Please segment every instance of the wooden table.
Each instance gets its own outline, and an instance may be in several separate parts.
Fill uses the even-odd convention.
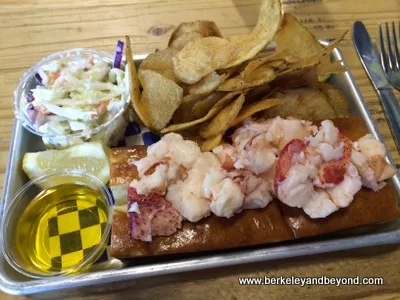
[[[256,23],[260,0],[164,0],[160,1],[148,0],[57,0],[0,0],[0,185],[3,181],[13,123],[12,94],[19,78],[26,69],[41,58],[53,52],[74,47],[90,47],[113,52],[117,39],[129,34],[133,42],[133,51],[138,54],[150,52],[159,47],[165,47],[170,34],[178,23],[198,19],[214,20],[225,35],[248,33]],[[395,246],[356,250],[240,267],[189,274],[185,282],[178,282],[174,276],[164,278],[164,285],[151,286],[151,280],[141,281],[118,293],[105,291],[98,293],[89,288],[78,291],[83,299],[159,299],[215,299],[269,299],[322,298],[341,299],[378,297],[382,299],[400,299],[400,248]],[[334,38],[346,29],[350,29],[355,19],[364,21],[372,37],[376,40],[378,22],[400,21],[400,2],[395,0],[378,1],[374,0],[282,0],[284,11],[295,14],[319,38]],[[383,276],[385,281],[384,286],[310,286],[306,287],[292,286],[239,286],[237,276],[266,276]],[[340,46],[365,100],[378,125],[397,164],[400,164],[400,157],[395,148],[377,97],[355,53],[350,32]],[[24,299],[24,297],[9,296],[0,292],[0,299]],[[67,291],[64,296],[71,295]]]

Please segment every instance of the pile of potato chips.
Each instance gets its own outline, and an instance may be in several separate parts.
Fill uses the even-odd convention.
[[[205,140],[202,145],[203,152],[210,150],[219,144],[228,128],[235,126],[245,119],[261,112],[266,117],[283,116],[313,120],[346,116],[350,114],[346,100],[341,93],[332,86],[323,82],[332,73],[345,72],[340,62],[331,63],[330,59],[332,51],[343,38],[345,33],[326,47],[322,46],[308,30],[294,17],[288,14],[282,16],[280,0],[262,0],[258,23],[249,35],[224,38],[215,23],[211,21],[198,21],[180,24],[171,35],[167,48],[151,54],[144,60],[136,72],[128,36],[126,54],[131,80],[131,97],[135,113],[147,128],[161,133],[176,132],[199,135]],[[268,51],[267,46],[273,41],[277,42],[274,51]]]

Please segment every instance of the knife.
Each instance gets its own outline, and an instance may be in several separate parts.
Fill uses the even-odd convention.
[[[356,21],[353,25],[353,41],[357,53],[374,87],[380,98],[383,109],[387,119],[389,127],[393,135],[397,150],[400,150],[400,107],[394,94],[391,86],[386,77],[383,69],[380,63],[379,57],[375,47],[373,44],[365,26],[361,21]]]

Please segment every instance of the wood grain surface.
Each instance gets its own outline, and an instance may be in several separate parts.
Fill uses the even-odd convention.
[[[26,69],[43,57],[53,52],[75,47],[89,47],[113,52],[116,40],[130,34],[133,44],[133,51],[137,54],[153,51],[158,47],[165,47],[170,34],[179,22],[208,18],[216,22],[224,35],[243,34],[248,33],[256,23],[260,0],[101,0],[0,0],[0,190],[3,184],[13,123],[12,99],[13,91],[20,77]],[[59,293],[61,298],[72,299],[320,299],[400,299],[400,246],[387,246],[341,252],[238,267],[187,274],[184,281],[181,276],[171,276],[160,278],[161,284],[154,286],[151,279],[87,288]],[[365,23],[373,39],[377,39],[377,23],[400,20],[400,0],[282,0],[284,11],[295,14],[317,37],[329,39],[335,38],[346,29],[350,29],[354,21],[361,20]],[[385,285],[353,286],[239,286],[238,276],[383,276]],[[355,53],[350,32],[340,46],[358,86],[397,164],[400,164],[400,157],[394,146],[380,103]],[[0,292],[0,299],[10,300],[25,299],[21,296],[10,296]],[[39,299],[54,298],[55,294],[41,295],[33,297]]]

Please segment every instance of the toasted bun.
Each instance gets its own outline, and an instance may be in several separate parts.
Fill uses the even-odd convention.
[[[214,250],[235,248],[288,240],[292,239],[319,235],[340,230],[354,228],[367,225],[391,221],[400,216],[393,185],[389,183],[376,193],[364,188],[357,193],[353,202],[349,207],[342,209],[323,219],[310,219],[302,209],[288,207],[279,201],[274,201],[265,208],[256,210],[246,210],[229,219],[217,217],[213,215],[196,223],[184,221],[181,229],[171,236],[160,236],[154,237],[152,242],[148,243],[136,240],[130,237],[129,230],[129,220],[126,213],[116,209],[113,218],[111,244],[111,253],[114,258],[126,258]],[[136,146],[113,149],[111,155],[111,186],[114,187],[126,185],[137,177],[136,169],[132,162],[146,156],[145,146]],[[334,119],[335,126],[353,141],[359,139],[367,132],[360,118]]]
[[[268,205],[265,209],[255,210],[247,210],[229,219],[225,218],[221,218],[213,215],[196,223],[184,221],[181,229],[171,236],[155,236],[150,243],[132,239],[129,234],[129,220],[126,213],[116,212],[113,219],[111,245],[111,253],[113,257],[123,258],[193,252],[233,248],[241,247],[292,239],[293,235],[289,227],[287,226],[282,217],[277,204],[274,202]]]
[[[130,182],[138,176],[136,167],[133,162],[142,158],[146,156],[147,146],[140,145],[133,147],[129,147],[115,148],[111,149],[110,164],[110,186],[113,187],[119,185],[129,184]]]
[[[345,229],[355,228],[367,225],[388,222],[400,217],[400,211],[397,206],[397,201],[393,185],[389,181],[386,186],[376,192],[363,188],[356,194],[352,203],[348,207],[341,209],[324,219],[312,219],[307,216],[302,209],[290,207],[279,201],[279,205],[286,222],[292,228],[295,238],[300,238],[320,235]],[[364,125],[362,121],[359,117],[346,118],[333,120],[336,127],[352,141],[356,141],[367,133]]]

